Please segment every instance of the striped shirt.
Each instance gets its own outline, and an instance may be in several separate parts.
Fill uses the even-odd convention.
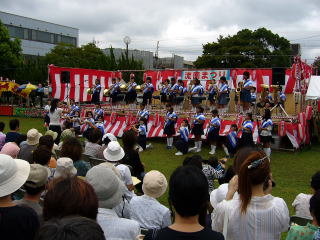
[[[215,117],[211,119],[210,124],[209,132],[210,132],[216,129],[217,128],[219,128],[221,124],[220,118],[219,117]]]
[[[248,132],[252,132],[253,130],[253,122],[251,120],[247,120],[243,122],[242,126],[244,130]]]
[[[170,94],[171,95],[175,95],[178,93],[175,91],[178,91],[180,87],[176,82],[171,88],[170,91],[171,89]]]
[[[231,131],[227,136],[227,138],[230,144],[233,148],[236,148],[237,144],[237,132],[235,131]]]
[[[256,101],[256,93],[255,92],[251,92],[251,101],[254,102]]]
[[[135,82],[133,82],[129,84],[128,87],[128,92],[136,91],[135,88],[137,85]]]
[[[216,89],[217,85],[216,84],[212,84],[209,88],[209,90],[208,88],[209,94],[215,94],[216,93]]]
[[[146,83],[145,87],[143,91],[145,93],[151,92],[152,94],[154,91],[154,87],[152,83]]]
[[[204,91],[204,89],[202,85],[198,85],[194,87],[191,92],[193,96],[194,94],[196,97],[196,95],[200,96],[203,95]]]
[[[96,120],[99,116],[103,116],[104,114],[103,110],[100,108],[96,109],[94,109],[94,113],[93,113]]]
[[[280,94],[280,100],[285,101],[286,100],[286,96],[282,91]]]
[[[161,90],[162,95],[163,94],[167,94],[170,87],[168,86],[163,86]]]
[[[226,84],[221,84],[219,90],[220,93],[227,91],[228,91],[228,85]]]
[[[104,135],[104,123],[102,122],[98,122],[94,125],[99,129],[100,129],[103,135]]]
[[[204,113],[200,113],[198,114],[197,114],[194,116],[195,120],[194,119],[194,124],[200,124],[199,120],[205,121],[206,119],[204,115],[202,114]]]
[[[249,87],[253,87],[253,81],[250,79],[248,79],[244,82],[243,86],[244,88]]]
[[[140,110],[138,113],[138,117],[140,118],[144,118],[148,120],[149,118],[149,111],[145,109],[144,110]]]
[[[100,94],[101,89],[101,85],[99,84],[97,84],[94,89],[93,92],[93,94]]]
[[[147,134],[146,127],[143,123],[141,126],[140,124],[138,129],[139,135],[143,135],[146,136]]]
[[[168,112],[166,115],[165,126],[172,124],[176,122],[178,117],[176,113],[174,112]],[[174,120],[171,120],[172,119]]]
[[[120,86],[122,84],[118,83],[115,83],[111,91],[111,94],[114,94],[119,92]]]
[[[180,127],[179,131],[181,139],[186,142],[188,142],[189,135],[189,131],[188,127]]]
[[[262,128],[268,129],[266,130],[262,130],[260,134],[262,136],[271,136],[272,134],[273,123],[271,119],[267,119],[269,120],[263,120],[261,127]]]

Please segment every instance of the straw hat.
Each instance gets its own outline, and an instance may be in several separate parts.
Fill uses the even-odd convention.
[[[167,188],[167,181],[165,177],[161,172],[154,170],[152,170],[145,175],[143,181],[142,189],[144,193],[145,194],[149,196],[154,198],[158,198],[162,196],[165,192]]]
[[[26,139],[27,144],[31,145],[35,145],[39,143],[39,138],[43,135],[39,133],[38,130],[33,128],[34,129],[30,129],[27,133],[27,141]]]

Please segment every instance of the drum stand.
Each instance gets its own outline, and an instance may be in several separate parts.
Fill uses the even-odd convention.
[[[280,108],[280,111],[279,111],[281,114],[281,110],[286,116],[286,117],[290,117],[289,116],[283,107],[280,103],[278,103],[269,111],[272,112],[275,108],[276,110]]]

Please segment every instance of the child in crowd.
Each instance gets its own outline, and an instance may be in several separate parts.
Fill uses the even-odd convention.
[[[140,105],[140,109],[137,114],[137,120],[139,121],[140,118],[145,118],[147,122],[149,119],[149,112],[146,108],[146,104],[142,103]]]
[[[179,140],[174,143],[176,144],[174,144],[178,151],[179,152],[175,153],[176,156],[180,156],[187,153],[188,151],[188,145],[189,139],[190,127],[188,121],[189,120],[183,120],[183,121],[179,130],[180,139]]]
[[[90,131],[95,128],[95,121],[93,117],[93,113],[91,111],[87,111],[86,114],[86,121],[85,119],[84,124],[86,124],[86,129],[83,134],[84,137],[87,138]]]
[[[216,150],[216,146],[219,139],[219,135],[220,127],[221,124],[218,112],[219,111],[215,109],[211,111],[212,115],[212,118],[210,122],[209,122],[207,139],[211,146],[211,150],[209,153],[210,155],[214,155]]]
[[[103,116],[104,114],[104,113],[103,109],[102,109],[100,104],[98,102],[95,106],[95,108],[93,114],[94,120],[95,120],[97,121],[99,117],[99,116]]]
[[[99,115],[97,119],[97,122],[95,123],[95,127],[101,130],[102,134],[103,136],[104,134],[104,126],[105,120],[104,122],[104,117],[103,115]]]
[[[223,144],[223,148],[226,154],[227,159],[228,158],[232,156],[236,153],[237,148],[237,144],[238,140],[237,137],[237,133],[238,129],[236,124],[232,124],[231,127],[230,131],[226,137],[225,139],[225,143]]]
[[[133,129],[137,132],[138,136],[138,140],[137,141],[140,147],[144,150],[146,149],[147,142],[146,137],[147,139],[147,129],[146,124],[147,120],[145,118],[141,117],[139,121],[139,123],[138,127],[133,127]]]
[[[167,104],[166,107],[167,111],[166,118],[164,125],[164,131],[163,133],[167,135],[167,149],[172,149],[173,143],[173,136],[175,133],[175,125],[177,121],[178,116],[177,115],[173,110],[173,108],[171,104]]]
[[[188,150],[190,151],[201,152],[201,148],[202,142],[201,137],[204,133],[203,128],[204,123],[206,119],[203,113],[204,112],[204,108],[201,106],[197,106],[196,109],[196,114],[194,117],[194,119],[191,132],[194,134],[195,140],[195,147],[194,147]]]
[[[74,115],[72,119],[72,126],[74,130],[76,135],[80,135],[81,133],[80,129],[82,122],[80,116],[80,111],[76,111],[75,110]]]

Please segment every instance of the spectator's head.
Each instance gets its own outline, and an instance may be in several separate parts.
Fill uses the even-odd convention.
[[[21,143],[22,142],[27,140],[27,135],[25,134],[19,134],[17,138],[16,137],[15,142],[19,147]]]
[[[93,240],[91,239],[100,240],[105,240],[105,236],[103,231],[100,226],[97,222],[91,219],[83,217],[77,216],[67,217],[59,219],[53,219],[44,223],[40,228],[36,236],[35,240]]]
[[[310,211],[312,218],[313,216],[313,221],[316,220],[316,225],[319,226],[320,224],[320,191],[318,191],[311,197],[310,202]]]
[[[20,123],[18,119],[12,119],[11,121],[10,119],[9,126],[10,130],[13,131],[19,131]]]
[[[117,138],[111,133],[106,133],[102,138],[102,142],[106,147],[109,143],[109,142],[113,141],[117,141]]]
[[[97,196],[99,203],[99,207],[104,208],[111,209],[115,207],[120,204],[123,194],[125,187],[121,180],[115,174],[108,166],[104,164],[99,165],[95,166],[88,171],[86,175],[86,179],[88,183],[90,183],[94,190]]]
[[[51,158],[51,153],[50,149],[47,148],[47,146],[45,146],[41,145],[43,146],[38,146],[33,152],[33,162],[39,164],[43,166],[48,166],[49,163]]]
[[[50,151],[52,151],[54,144],[54,140],[52,136],[50,135],[43,135],[45,136],[41,136],[39,140],[39,146],[43,146],[47,147]]]
[[[54,99],[51,101],[50,112],[52,113],[57,109],[60,101],[59,99]]]
[[[102,136],[103,135],[100,129],[97,128],[95,129],[89,133],[88,140],[92,143],[97,143],[101,142]]]
[[[311,182],[311,186],[314,192],[316,192],[320,190],[320,171],[316,172],[312,177]]]
[[[260,187],[260,185],[263,190],[265,183],[268,183],[271,178],[270,164],[269,159],[266,155],[263,150],[257,149],[253,151],[248,151],[242,154],[240,161],[242,162],[238,175],[238,181],[239,183],[238,192],[240,196],[241,205],[240,206],[242,213],[246,213],[247,208],[250,203],[252,196],[252,187]]]
[[[58,133],[51,130],[47,130],[49,131],[46,131],[45,136],[48,135],[52,137],[53,139],[53,141],[55,141],[58,135]]]
[[[166,177],[160,172],[155,170],[151,170],[153,171],[150,171],[144,176],[143,181],[142,189],[145,195],[155,198],[158,198],[162,196],[165,192],[167,188],[167,182]]]
[[[11,156],[13,158],[17,158],[18,154],[20,150],[20,147],[16,144],[12,142],[9,142],[5,144],[2,148],[0,152],[1,154],[5,154]]]
[[[43,216],[45,221],[55,218],[62,218],[68,216],[72,216],[77,215],[90,218],[91,219],[96,220],[98,209],[98,200],[96,195],[91,185],[85,181],[77,177],[73,177],[69,178],[62,178],[54,179],[48,186],[48,190],[45,197],[44,201],[43,212]]]
[[[27,144],[32,145],[37,145],[39,142],[39,138],[43,135],[39,133],[38,130],[33,128],[34,129],[30,129],[27,133]]]
[[[8,155],[4,154],[0,154],[0,200],[2,197],[6,197],[19,189],[26,181],[29,175],[30,171],[30,164],[26,161],[18,159],[14,159]]]
[[[63,142],[61,150],[61,157],[65,157],[70,158],[75,162],[81,159],[81,156],[83,151],[81,143],[78,139],[74,137],[69,137],[71,138],[68,138],[64,141]]]
[[[124,132],[122,138],[123,146],[125,150],[131,150],[135,148],[133,147],[135,147],[137,143],[137,139],[135,131],[131,129],[132,130],[128,130]]]
[[[39,195],[45,190],[45,186],[47,182],[49,174],[48,169],[41,165],[37,164],[31,164],[30,167],[30,171],[29,176],[25,184],[24,185],[24,190],[25,188],[27,194],[30,195],[34,196],[35,195]]]
[[[183,166],[193,166],[201,170],[202,170],[202,162],[203,160],[201,156],[199,155],[194,155],[191,157],[186,157],[183,162]]]
[[[54,178],[64,178],[73,177],[77,174],[77,170],[74,166],[73,162],[71,158],[64,157],[57,159],[57,164],[56,169],[54,174]]]
[[[5,127],[5,123],[4,122],[0,122],[0,132],[3,132]]]
[[[173,206],[176,212],[180,216],[184,218],[193,217],[198,215],[206,209],[209,198],[208,189],[208,183],[207,179],[201,170],[192,166],[181,166],[176,169],[172,174],[170,178],[169,185],[169,204]]]
[[[66,130],[62,131],[61,136],[61,141],[65,141],[68,137],[69,138],[75,137],[75,133],[70,129],[64,129]]]
[[[109,143],[107,147],[103,152],[104,157],[107,161],[112,162],[117,162],[121,160],[122,160],[125,155],[124,151],[118,142],[114,141],[113,141]]]

